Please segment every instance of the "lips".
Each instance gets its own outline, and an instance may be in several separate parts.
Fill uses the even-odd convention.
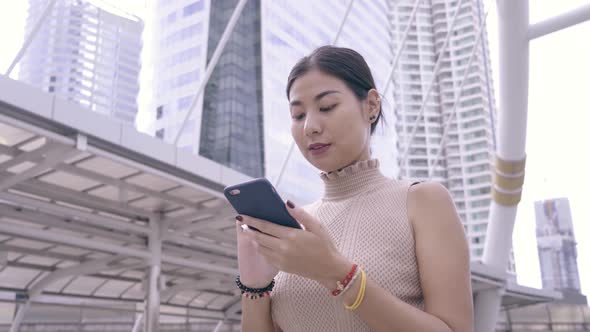
[[[331,146],[331,144],[316,143],[309,145],[308,148],[312,156],[319,156],[324,154],[328,151]]]
[[[308,146],[309,151],[310,150],[318,150],[330,145],[331,144],[315,143]]]

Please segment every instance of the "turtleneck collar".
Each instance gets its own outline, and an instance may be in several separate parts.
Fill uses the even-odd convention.
[[[343,199],[355,196],[369,190],[378,184],[383,182],[388,179],[380,172],[378,159],[369,159],[360,161],[336,171],[328,172],[321,172],[320,176],[324,183],[324,200],[332,200]]]

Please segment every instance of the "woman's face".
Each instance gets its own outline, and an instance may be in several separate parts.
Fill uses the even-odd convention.
[[[290,109],[292,120],[292,134],[297,145],[306,159],[317,168],[326,172],[337,170],[361,160],[369,159],[371,115],[377,116],[379,109],[379,96],[375,90],[370,90],[366,100],[360,101],[342,80],[317,70],[311,70],[294,81],[289,93]]]

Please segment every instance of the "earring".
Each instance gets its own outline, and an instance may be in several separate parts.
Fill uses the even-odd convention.
[[[374,116],[372,116],[369,118],[371,121],[375,120],[376,116],[372,115]]]

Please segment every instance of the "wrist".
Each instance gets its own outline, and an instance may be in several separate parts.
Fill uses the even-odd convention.
[[[270,280],[263,280],[249,279],[245,277],[239,276],[239,280],[244,287],[255,289],[261,289],[266,287],[270,285],[274,280],[274,278]]]
[[[343,280],[350,272],[354,264],[345,258],[340,256],[341,257],[336,258],[332,267],[326,275],[318,281],[323,286],[330,291],[332,291],[337,288],[337,283]]]

